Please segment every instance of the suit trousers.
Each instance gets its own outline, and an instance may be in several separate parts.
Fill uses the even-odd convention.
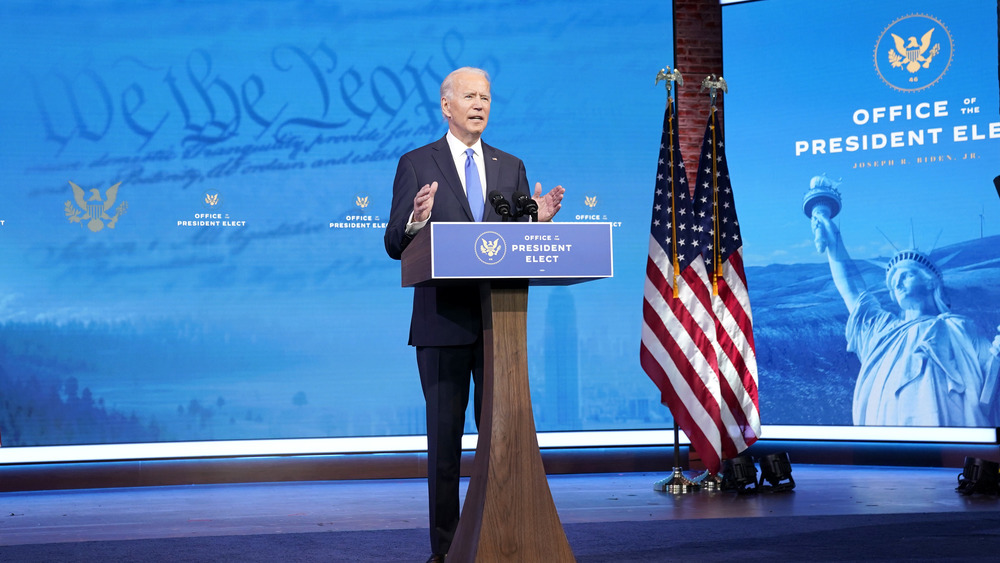
[[[426,404],[428,455],[428,477],[430,540],[432,552],[436,554],[446,554],[455,535],[460,514],[459,489],[462,440],[470,391],[470,379],[474,384],[474,409],[477,428],[480,420],[484,366],[483,342],[481,335],[474,344],[458,346],[416,346],[417,363]]]

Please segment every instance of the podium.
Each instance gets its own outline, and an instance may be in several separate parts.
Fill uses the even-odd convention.
[[[470,480],[456,534],[446,558],[457,562],[516,561],[575,562],[552,499],[537,441],[529,390],[527,352],[527,301],[529,285],[567,285],[613,276],[611,223],[506,223],[432,223],[415,236],[402,255],[402,283],[403,287],[478,283],[483,315],[484,366],[483,397],[478,443]]]

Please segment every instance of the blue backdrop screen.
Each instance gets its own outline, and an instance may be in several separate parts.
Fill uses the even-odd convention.
[[[670,3],[569,3],[257,2],[214,0],[206,2],[6,2],[0,8],[1,166],[5,173],[0,231],[0,387],[4,403],[0,423],[4,445],[423,434],[423,404],[413,350],[406,345],[412,290],[400,288],[399,263],[387,258],[382,241],[396,162],[401,153],[439,138],[446,130],[439,108],[439,82],[451,69],[472,64],[493,75],[493,111],[486,141],[524,159],[531,183],[562,184],[571,192],[559,219],[615,221],[618,277],[577,287],[532,290],[530,335],[533,396],[539,429],[664,427],[670,416],[637,363],[644,241],[664,98],[652,84],[656,71],[670,60]]]
[[[437,87],[456,66],[483,66],[493,78],[493,109],[485,141],[525,160],[529,182],[567,188],[561,220],[613,222],[615,278],[570,287],[532,288],[529,307],[529,368],[538,430],[665,428],[671,417],[638,362],[643,286],[653,186],[665,97],[653,77],[673,59],[670,2],[281,2],[213,0],[198,3],[165,1],[4,2],[0,10],[0,169],[4,170],[0,223],[0,428],[4,446],[310,437],[413,435],[424,433],[423,403],[412,349],[406,345],[412,291],[400,287],[399,264],[386,256],[382,240],[399,155],[444,135]],[[762,421],[766,424],[850,424],[858,358],[844,347],[845,311],[800,205],[812,177],[823,174],[840,182],[844,208],[837,219],[849,249],[872,280],[884,275],[876,264],[911,239],[940,259],[956,312],[972,317],[986,339],[1000,319],[995,283],[1000,207],[991,184],[997,165],[996,5],[981,0],[942,7],[939,2],[823,3],[772,0],[725,8],[727,150],[743,232],[758,348]],[[905,81],[878,44],[893,23],[916,10],[932,15],[940,48],[916,83]]]
[[[725,102],[729,164],[739,208],[754,313],[763,421],[774,424],[998,426],[995,379],[998,361],[988,348],[1000,325],[1000,294],[995,283],[1000,245],[1000,201],[992,179],[1000,173],[997,60],[997,3],[992,1],[934,2],[808,2],[772,0],[724,8],[725,76],[731,87]],[[899,251],[916,248],[938,268],[953,314],[927,330],[954,333],[951,338],[938,338],[914,328],[896,341],[872,326],[901,315],[887,288],[886,266]],[[834,187],[842,199],[835,218],[852,265],[872,300],[850,317],[825,254],[818,252],[804,204],[807,191],[819,186]],[[981,398],[983,415],[938,416],[962,408],[934,398],[949,395]]]

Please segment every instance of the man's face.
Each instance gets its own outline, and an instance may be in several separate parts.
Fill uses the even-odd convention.
[[[452,92],[450,98],[442,98],[441,102],[442,112],[449,124],[450,131],[460,140],[468,145],[473,144],[481,135],[487,126],[490,110],[490,86],[486,78],[477,74],[464,72],[454,77]]]

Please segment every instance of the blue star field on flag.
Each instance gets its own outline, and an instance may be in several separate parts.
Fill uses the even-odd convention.
[[[706,129],[700,157],[694,196],[694,207],[697,218],[697,228],[702,236],[701,241],[706,267],[710,273],[717,267],[716,259],[721,264],[734,252],[743,246],[724,149],[724,137],[719,123],[718,112],[712,112],[709,125]],[[720,209],[718,216],[719,233],[716,238],[712,209],[717,202]],[[713,198],[713,189],[717,190]]]
[[[651,230],[652,237],[660,244],[666,255],[676,259],[679,271],[687,267],[698,254],[700,250],[687,177],[679,145],[678,124],[673,112],[672,100],[663,118],[664,119],[655,186]]]

